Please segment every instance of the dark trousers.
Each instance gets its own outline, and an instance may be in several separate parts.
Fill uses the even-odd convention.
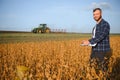
[[[109,60],[112,54],[112,49],[111,51],[105,52],[96,52],[92,51],[90,57],[90,67],[94,67],[95,71],[96,69],[96,74],[99,74],[100,69],[102,72],[107,72],[108,68]]]

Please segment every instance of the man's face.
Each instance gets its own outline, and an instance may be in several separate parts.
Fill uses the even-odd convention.
[[[93,16],[95,21],[99,21],[100,20],[102,16],[100,10],[95,10],[97,11],[93,12]]]

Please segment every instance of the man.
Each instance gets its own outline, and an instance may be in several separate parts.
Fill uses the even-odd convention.
[[[93,47],[92,48],[90,58],[90,63],[92,64],[94,59],[95,61],[96,59],[97,65],[96,70],[96,72],[98,68],[98,70],[103,70],[101,71],[106,72],[108,68],[107,69],[108,65],[108,61],[111,55],[110,45],[109,41],[109,37],[110,27],[108,22],[107,22],[103,19],[102,18],[102,10],[99,8],[95,8],[93,11],[93,15],[94,19],[96,22],[96,24],[94,28],[93,29],[92,34],[93,34],[91,39],[87,40],[85,40],[81,43],[84,45],[88,45]],[[99,74],[99,72],[97,72],[95,73]]]

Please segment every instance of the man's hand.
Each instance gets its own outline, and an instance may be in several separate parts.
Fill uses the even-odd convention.
[[[87,40],[83,40],[82,43],[84,45],[89,45],[91,43]]]

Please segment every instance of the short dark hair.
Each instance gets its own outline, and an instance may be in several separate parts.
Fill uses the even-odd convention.
[[[93,8],[93,12],[96,12],[94,11],[99,10],[101,12],[103,11],[99,8],[95,8],[94,10]]]

